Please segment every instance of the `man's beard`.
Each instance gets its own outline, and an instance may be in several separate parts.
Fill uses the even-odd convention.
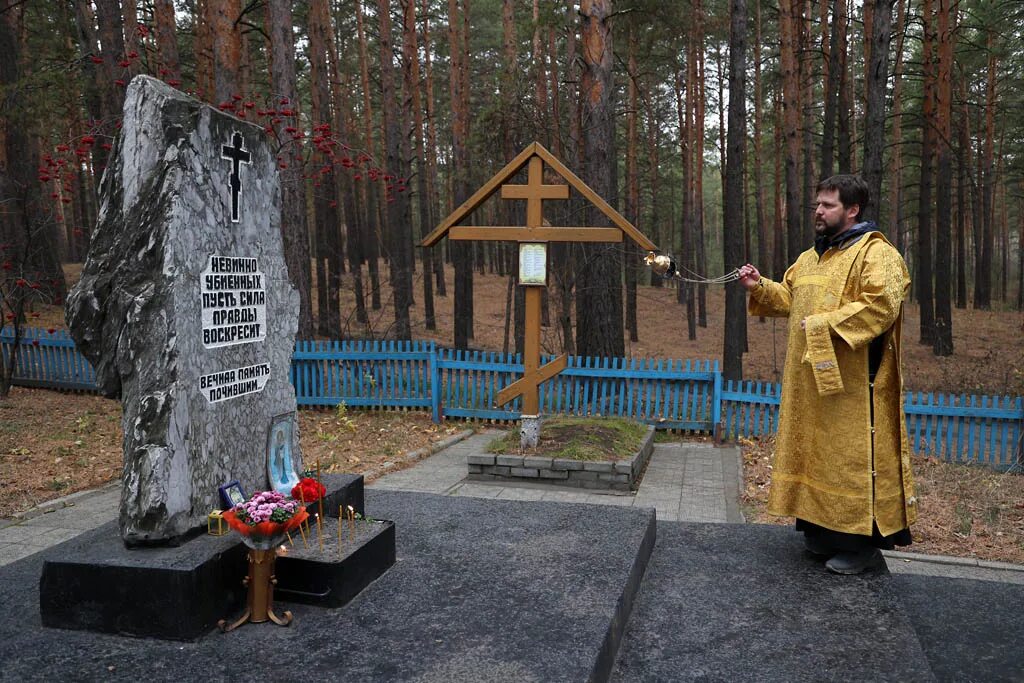
[[[814,231],[817,236],[824,236],[829,238],[833,237],[840,232],[842,226],[841,222],[831,225],[822,220],[816,220],[814,226]]]

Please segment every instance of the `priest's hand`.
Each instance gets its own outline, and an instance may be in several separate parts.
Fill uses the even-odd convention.
[[[761,279],[761,275],[757,268],[748,263],[742,266],[738,269],[739,277],[739,282],[746,290],[750,291],[757,287]]]

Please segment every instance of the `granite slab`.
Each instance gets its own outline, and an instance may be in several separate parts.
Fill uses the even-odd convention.
[[[892,576],[885,569],[859,576],[834,576],[803,550],[802,537],[790,528],[767,525],[698,524],[659,522],[655,553],[632,616],[612,680],[624,682],[643,681],[930,681],[935,679],[910,619],[904,612]]]
[[[394,520],[397,537],[397,560],[394,566],[342,609],[286,604],[295,616],[287,629],[270,624],[248,624],[227,635],[214,631],[196,642],[177,642],[43,628],[40,622],[36,585],[43,560],[61,556],[63,545],[0,568],[0,660],[5,661],[0,676],[4,680],[110,679],[181,680],[235,680],[255,672],[279,672],[282,679],[307,680],[310,671],[322,678],[367,681],[567,681],[606,680],[654,541],[655,520],[652,510],[571,504],[503,501],[372,490],[366,492],[366,510],[373,518]]]
[[[936,677],[942,681],[1021,682],[1024,678],[1024,585],[999,582],[901,574],[892,577],[906,611],[913,624]]]

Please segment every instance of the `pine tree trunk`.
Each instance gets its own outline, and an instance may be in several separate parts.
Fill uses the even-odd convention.
[[[638,90],[636,82],[637,72],[635,33],[631,28],[628,35],[627,80],[627,90],[628,106],[626,114],[626,188],[625,218],[635,225],[639,222],[639,182],[637,164],[637,140]],[[626,308],[626,325],[631,343],[638,341],[637,316],[637,285],[638,275],[635,263],[629,263],[625,270]],[[636,249],[627,247],[626,252],[631,258],[635,258]]]
[[[755,0],[755,41],[753,58],[754,66],[754,119],[753,123],[754,157],[753,173],[755,216],[758,246],[757,251],[757,263],[759,268],[767,269],[769,262],[769,235],[764,208],[765,200],[764,186],[762,125],[763,121],[763,93],[761,69],[760,65],[762,37],[761,6],[762,0]],[[764,322],[764,318],[760,317],[760,322]]]
[[[779,10],[780,56],[783,115],[783,133],[786,143],[785,166],[786,217],[787,237],[786,261],[792,264],[803,250],[804,240],[802,225],[800,187],[798,168],[800,161],[800,141],[799,137],[800,117],[800,83],[796,57],[797,53],[797,28],[799,24],[799,6],[803,0],[780,0]]]
[[[952,232],[952,164],[951,143],[953,42],[954,38],[950,22],[951,0],[937,0],[938,62],[936,85],[936,112],[935,119],[938,140],[936,154],[936,209],[935,312],[933,349],[935,356],[952,356],[953,350],[951,302],[950,291],[952,284],[951,260]],[[881,15],[876,11],[875,24],[880,23]],[[879,50],[879,43],[874,43],[873,51]]]
[[[935,150],[935,73],[934,50],[935,41],[932,11],[932,0],[922,0],[922,18],[924,29],[923,51],[924,89],[924,98],[922,107],[924,124],[922,129],[920,183],[919,191],[917,257],[917,290],[920,307],[920,344],[932,345],[934,340],[934,319],[932,229],[932,186],[934,170],[933,161]]]
[[[367,263],[370,282],[371,308],[375,311],[382,309],[379,265],[382,238],[384,233],[380,217],[380,201],[379,182],[372,182],[368,172],[363,177],[364,206],[363,253]],[[370,90],[368,49],[365,33],[362,0],[356,0],[357,35],[359,46],[359,54],[362,98],[363,102],[364,140],[368,169],[379,169],[380,163],[377,157],[373,131],[374,117]]]
[[[83,92],[84,105],[91,122],[87,127],[91,133],[108,133],[112,136],[115,130],[113,120],[104,120],[106,115],[102,97],[104,71],[89,58],[97,54],[98,46],[91,3],[85,0],[77,0],[74,4],[76,32],[81,58],[79,62],[84,77]],[[91,149],[91,168],[100,174],[107,163],[108,153],[104,145],[93,145]],[[89,200],[90,208],[94,203],[96,195],[95,187],[98,183],[90,183]],[[89,232],[94,224],[91,220],[82,227]],[[92,175],[88,170],[84,172],[92,181]],[[89,211],[89,215],[95,215],[95,211]]]
[[[845,0],[832,0],[832,20],[828,48],[825,52],[824,66],[827,76],[824,80],[825,84],[821,153],[821,166],[820,177],[824,179],[833,175],[835,150],[835,134],[842,69],[839,62],[840,50],[840,34],[845,35],[847,19]],[[823,13],[827,3],[822,2]]]
[[[726,158],[726,182],[724,192],[723,220],[724,238],[724,273],[735,267],[735,255],[743,252],[743,217],[744,195],[743,186],[746,138],[746,59],[747,9],[746,0],[730,0],[729,79],[728,146]],[[726,284],[725,322],[723,352],[723,374],[726,379],[738,381],[743,378],[742,357],[745,345],[746,294],[738,282]]]
[[[969,210],[967,198],[968,169],[964,146],[964,140],[966,128],[966,121],[960,120],[957,125],[957,136],[958,140],[957,155],[957,166],[958,172],[956,194],[957,198],[955,218],[956,222],[956,295],[955,304],[957,309],[967,309],[967,273],[966,250],[966,219]],[[967,139],[967,145],[971,144]]]
[[[426,184],[426,201],[430,215],[430,230],[434,228],[440,219],[438,192],[436,184],[437,172],[437,154],[436,131],[434,111],[434,97],[433,74],[431,60],[431,47],[429,27],[429,7],[428,0],[423,0],[422,10],[423,24],[424,75],[423,92],[426,115],[426,139],[425,156],[427,173]],[[442,252],[434,251],[431,256],[435,288],[438,296],[447,297],[447,292],[444,271],[444,260]]]
[[[311,304],[311,280],[308,227],[306,212],[306,188],[301,164],[285,162],[285,168],[279,170],[282,196],[281,225],[284,253],[291,281],[298,291],[300,303],[298,333],[300,339],[312,339],[314,334]],[[267,30],[270,40],[270,74],[273,90],[279,98],[286,98],[290,104],[296,100],[295,62],[291,13],[291,3],[286,0],[269,0],[267,6]],[[285,128],[288,124],[282,119],[274,126],[277,140],[287,139]]]
[[[692,226],[693,222],[692,139],[692,104],[691,87],[687,80],[690,62],[693,57],[693,50],[688,48],[686,72],[681,69],[675,74],[675,85],[680,147],[682,163],[683,210],[680,249],[678,256],[682,265],[692,271]],[[696,310],[692,283],[683,281],[679,285],[677,300],[685,305],[688,339],[692,341],[696,339]]]
[[[612,4],[610,0],[582,0],[580,7],[583,72],[581,82],[584,157],[583,180],[612,206],[617,206],[612,35],[610,19]],[[621,273],[621,258],[618,252],[608,251],[601,245],[586,244],[579,249],[584,258],[578,268],[576,297],[577,309],[577,350],[580,355],[594,357],[616,357],[624,355]],[[591,204],[586,213],[588,226],[608,226],[608,218]]]
[[[703,152],[705,137],[705,113],[706,97],[705,88],[706,80],[704,52],[700,47],[705,43],[703,0],[694,0],[694,42],[696,59],[695,100],[693,135],[694,171],[694,231],[693,236],[695,240],[694,261],[694,271],[703,274],[708,274],[705,244],[703,193]],[[707,328],[707,314],[706,285],[700,284],[696,286],[697,300],[697,320],[700,327]]]
[[[158,57],[158,74],[170,84],[180,87],[181,79],[180,57],[177,42],[177,34],[174,5],[173,0],[154,0],[153,5],[155,28],[155,35]]]
[[[906,249],[904,242],[902,227],[903,206],[902,159],[902,123],[903,51],[906,34],[905,28],[907,0],[898,0],[897,11],[897,23],[894,34],[896,38],[895,61],[893,83],[892,148],[890,171],[887,181],[890,188],[889,201],[890,216],[889,225],[882,227],[899,252],[905,253]]]
[[[427,235],[433,228],[430,212],[427,188],[427,177],[429,173],[426,162],[422,101],[420,90],[420,73],[416,24],[416,7],[415,0],[401,0],[403,8],[404,29],[403,34],[403,64],[405,81],[404,86],[411,105],[416,160],[417,200],[421,238]],[[432,249],[422,249],[423,269],[423,289],[424,323],[427,330],[436,330],[436,319],[434,307]]]
[[[862,220],[879,221],[881,216],[883,154],[885,147],[885,106],[888,75],[888,57],[891,38],[891,21],[894,0],[868,0],[872,8],[871,14],[870,59],[865,77],[866,107],[864,130],[864,161],[862,165],[862,176],[868,185],[871,201],[862,216]],[[948,150],[948,137],[943,144]]]
[[[454,206],[460,206],[471,195],[470,180],[469,123],[462,62],[465,55],[462,42],[465,37],[463,31],[465,8],[459,10],[459,0],[448,0],[449,46],[452,61],[449,75],[450,97],[452,112],[452,156],[454,181],[452,199]],[[472,303],[473,291],[473,265],[471,244],[452,240],[450,246],[455,273],[454,312],[454,347],[462,349],[467,348],[473,336]]]
[[[241,90],[239,78],[241,59],[241,29],[237,23],[240,17],[241,9],[241,0],[207,0],[211,7],[211,19],[213,86],[212,100],[216,105],[231,103],[234,95],[239,95]]]
[[[983,153],[983,171],[981,175],[982,188],[981,259],[977,273],[975,307],[986,310],[991,308],[994,233],[993,226],[993,199],[995,178],[994,165],[995,112],[996,104],[996,75],[995,32],[994,28],[988,28],[987,47],[989,54],[986,87],[985,118],[985,131]]]
[[[319,149],[312,153],[313,185],[313,203],[315,219],[315,246],[318,293],[317,330],[322,335],[336,339],[341,337],[340,318],[341,252],[337,186],[334,166],[329,155]],[[311,117],[314,129],[321,130],[325,125],[329,128],[332,122],[329,56],[328,43],[332,36],[327,0],[311,0],[308,23],[309,45]]]
[[[383,118],[384,146],[386,153],[386,184],[385,201],[387,209],[386,237],[393,305],[395,314],[394,337],[398,339],[409,339],[411,335],[409,312],[411,295],[411,264],[407,262],[407,245],[411,240],[406,212],[406,193],[397,193],[395,186],[400,178],[404,180],[404,161],[401,149],[403,135],[398,117],[402,108],[396,90],[393,51],[390,0],[378,0],[380,67],[379,71],[382,93],[381,109]]]

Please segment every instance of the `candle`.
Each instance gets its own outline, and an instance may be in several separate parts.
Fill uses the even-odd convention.
[[[353,540],[355,537],[355,513],[354,509],[351,505],[347,507],[350,525],[350,535]]]
[[[322,486],[320,463],[319,458],[316,462],[316,478],[318,485],[318,491],[320,486]],[[318,511],[320,516],[323,517],[323,498],[322,494],[318,500]]]
[[[339,504],[338,509],[338,559],[341,560],[341,525],[344,519],[341,515],[341,507]]]

